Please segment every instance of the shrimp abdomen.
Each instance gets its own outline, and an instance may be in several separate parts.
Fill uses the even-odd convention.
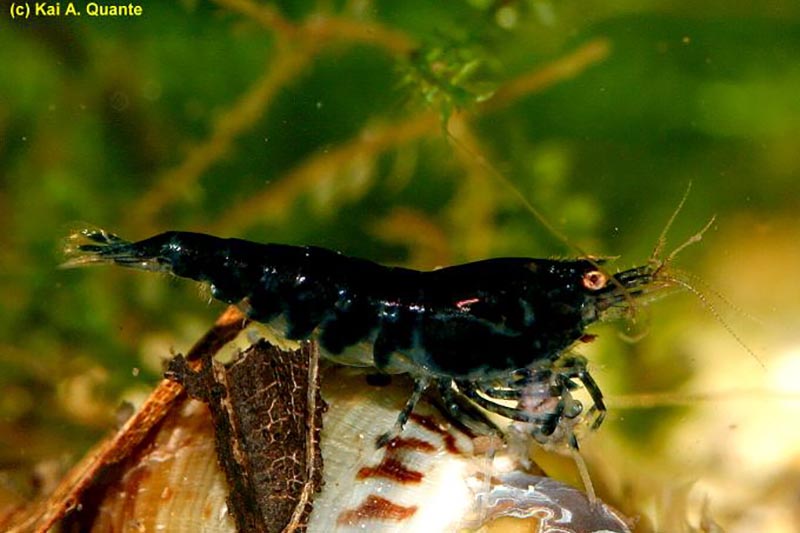
[[[372,290],[375,285],[380,285],[385,271],[392,270],[369,261],[349,258],[337,252],[315,247],[257,243],[240,239],[226,239],[199,233],[169,231],[138,242],[126,241],[111,233],[97,229],[85,229],[70,236],[67,246],[68,261],[62,266],[69,267],[108,263],[144,270],[165,272],[207,284],[214,298],[229,304],[240,304],[252,320],[268,323],[283,315],[287,329],[282,334],[293,340],[307,339],[316,332],[325,351],[335,355],[355,344],[369,339],[378,325],[378,309]]]

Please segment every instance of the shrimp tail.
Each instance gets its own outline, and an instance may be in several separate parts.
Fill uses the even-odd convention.
[[[123,239],[115,234],[96,227],[85,227],[72,232],[65,240],[63,249],[66,261],[59,266],[63,268],[73,268],[103,264],[112,264],[149,271],[172,271],[171,259],[165,254],[165,245],[169,239],[168,234],[162,234],[147,240],[134,243]]]
[[[85,227],[71,233],[65,241],[64,251],[67,259],[60,267],[71,268],[103,264],[112,264],[145,271],[168,273],[178,277],[191,279],[208,285],[213,297],[228,303],[236,303],[255,292],[263,273],[263,260],[272,256],[271,247],[234,239],[224,239],[199,233],[168,231],[137,242],[127,241],[110,232],[95,227]]]
[[[94,227],[84,227],[71,232],[63,241],[63,253],[66,261],[59,266],[63,268],[76,268],[86,266],[102,264],[115,264],[115,258],[123,255],[131,243],[110,232]]]

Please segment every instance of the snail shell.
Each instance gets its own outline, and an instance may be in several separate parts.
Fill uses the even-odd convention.
[[[227,506],[228,487],[224,474],[217,463],[212,420],[207,405],[199,401],[187,399],[172,410],[153,437],[122,464],[120,477],[111,485],[104,489],[91,528],[92,532],[197,532],[220,533],[235,532],[236,528]],[[88,510],[84,503],[81,515]]]
[[[392,427],[411,387],[411,382],[394,376],[392,386],[370,387],[361,376],[346,368],[331,368],[323,381],[323,395],[331,406],[323,422],[322,441],[324,487],[315,499],[308,531],[447,532],[480,528],[484,531],[500,531],[508,527],[508,521],[501,525],[497,520],[504,517],[523,519],[527,522],[525,530],[543,533],[614,532],[630,531],[624,519],[602,503],[592,506],[582,492],[551,479],[524,472],[499,440],[473,436],[450,424],[435,408],[424,402],[419,404],[400,435],[391,439],[386,447],[376,450],[375,440]]]
[[[527,530],[541,533],[630,532],[623,518],[601,503],[593,507],[581,492],[548,478],[536,476],[519,470],[499,443],[470,435],[449,424],[436,409],[421,401],[403,432],[379,450],[375,447],[377,437],[391,429],[411,387],[405,379],[395,377],[389,386],[369,386],[364,376],[350,369],[337,367],[325,370],[322,393],[330,408],[325,415],[321,441],[324,464],[322,489],[314,498],[314,507],[308,526],[308,532],[446,532],[479,528],[483,531],[500,531],[509,525],[506,519],[502,525],[496,520],[505,516],[525,520]],[[236,530],[226,503],[228,492],[226,480],[217,463],[212,423],[206,404],[188,399],[172,410],[157,432],[123,466],[119,478],[96,496],[100,502],[93,511],[85,506],[84,513],[94,532],[108,531],[231,532]]]

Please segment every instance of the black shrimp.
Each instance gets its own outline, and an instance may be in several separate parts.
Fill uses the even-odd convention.
[[[592,398],[595,428],[601,423],[606,410],[601,391],[587,369],[585,358],[569,354],[569,348],[586,337],[586,329],[593,323],[623,314],[635,301],[673,285],[671,279],[661,275],[663,264],[658,262],[608,275],[599,259],[564,260],[521,258],[496,258],[429,271],[385,266],[318,247],[259,243],[172,230],[138,242],[129,242],[100,229],[84,229],[69,237],[67,268],[106,262],[143,270],[163,272],[209,284],[212,297],[230,304],[238,304],[252,320],[278,327],[289,340],[316,339],[324,356],[339,364],[374,368],[386,374],[408,373],[415,381],[414,391],[397,420],[397,431],[401,430],[421,395],[432,385],[439,391],[445,408],[457,418],[467,412],[464,395],[478,406],[507,418],[533,424],[534,434],[543,439],[554,432],[562,418],[576,418],[583,406],[568,393],[582,383]],[[546,382],[553,398],[562,399],[549,413],[522,407],[524,391]],[[507,406],[506,400],[517,401],[518,407]]]

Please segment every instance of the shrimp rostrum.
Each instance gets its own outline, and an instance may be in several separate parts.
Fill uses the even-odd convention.
[[[129,242],[101,229],[85,229],[70,237],[68,267],[107,263],[151,271],[164,272],[208,284],[213,298],[240,306],[251,319],[280,328],[288,340],[316,339],[324,357],[344,365],[371,367],[388,374],[409,373],[416,386],[396,423],[399,432],[421,396],[429,388],[439,392],[444,406],[454,415],[464,411],[464,396],[481,407],[507,418],[532,424],[540,438],[552,434],[562,419],[577,417],[583,406],[568,394],[581,383],[591,397],[596,426],[601,423],[605,409],[602,393],[588,371],[585,358],[571,355],[570,348],[580,341],[593,323],[623,314],[637,300],[673,284],[661,274],[662,264],[651,264],[610,275],[602,268],[602,260],[585,259],[567,260],[520,258],[496,258],[428,271],[389,267],[318,247],[263,244],[196,233],[170,231],[138,242]],[[551,398],[563,399],[547,412],[522,407],[521,396],[531,384],[548,383]]]

